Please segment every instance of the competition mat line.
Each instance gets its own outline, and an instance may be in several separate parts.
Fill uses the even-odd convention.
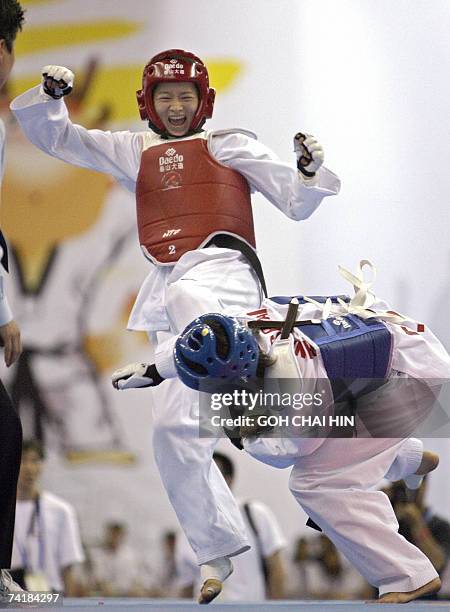
[[[384,612],[428,612],[444,610],[450,610],[450,601],[414,601],[407,604],[385,604],[367,603],[363,601],[337,601],[287,600],[252,603],[240,603],[236,602],[209,604],[209,608],[217,612],[241,612],[246,609],[252,612],[292,612],[296,611],[329,612],[356,612],[360,609],[374,612],[381,608],[373,606],[383,606]],[[70,612],[85,612],[89,608],[101,609],[105,607],[136,612],[142,610],[150,612],[182,612],[186,610],[199,610],[199,605],[191,600],[171,600],[134,598],[130,599],[122,598],[97,598],[65,598],[63,607],[50,606],[52,610],[62,610],[70,608]],[[208,606],[202,606],[202,610],[207,610]]]

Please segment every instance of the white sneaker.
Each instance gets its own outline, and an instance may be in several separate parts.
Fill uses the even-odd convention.
[[[413,474],[404,478],[404,482],[405,484],[408,489],[413,491],[419,489],[422,483],[424,476],[420,475]]]

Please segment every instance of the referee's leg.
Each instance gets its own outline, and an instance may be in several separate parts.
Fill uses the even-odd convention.
[[[12,403],[10,398],[0,380],[0,529],[1,533],[0,544],[0,569],[10,568],[13,542],[15,514],[17,481],[20,467],[22,443],[22,431],[21,422],[17,412]]]

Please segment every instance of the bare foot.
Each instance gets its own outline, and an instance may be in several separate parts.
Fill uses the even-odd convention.
[[[415,473],[417,475],[423,475],[427,474],[437,468],[439,461],[439,455],[433,452],[429,451],[424,451],[423,454],[421,463],[419,467]]]
[[[198,601],[199,604],[208,604],[219,595],[222,590],[222,582],[216,579],[207,579],[204,583],[201,589],[200,594]]]
[[[419,467],[415,473],[411,475],[404,478],[404,481],[408,489],[415,490],[419,488],[423,480],[423,476],[427,474],[436,469],[439,463],[439,455],[433,452],[429,451],[424,451],[422,457],[421,463]]]
[[[233,565],[231,561],[228,557],[220,557],[201,565],[201,576],[203,581],[198,602],[200,604],[208,604],[221,593],[224,581],[233,573]]]
[[[372,603],[406,603],[423,596],[437,592],[441,586],[441,582],[439,578],[434,579],[416,590],[408,592],[397,592],[385,593],[377,600],[373,600]]]

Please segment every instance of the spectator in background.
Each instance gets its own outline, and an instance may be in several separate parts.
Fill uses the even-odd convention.
[[[442,592],[450,592],[449,585],[444,583],[448,580],[448,569],[450,554],[450,523],[445,519],[434,514],[430,508],[426,506],[425,501],[427,478],[424,478],[419,488],[415,492],[407,489],[403,481],[394,482],[384,490],[390,499],[399,524],[399,533],[416,546],[428,557],[443,581],[443,587]],[[441,592],[435,598],[443,596]]]
[[[104,528],[104,539],[102,545],[91,549],[90,553],[95,589],[98,594],[111,597],[142,597],[150,594],[144,583],[147,570],[144,566],[142,560],[135,550],[126,542],[127,534],[127,528],[125,524],[120,522],[108,522]]]
[[[373,595],[373,590],[353,567],[341,557],[334,545],[325,535],[321,535],[312,539],[302,538],[298,540],[293,559],[297,572],[298,581],[297,588],[291,593],[291,597],[299,599],[335,599],[339,600],[346,599],[365,599]]]
[[[270,509],[260,501],[251,501],[239,504],[249,536],[251,550],[233,558],[234,571],[224,584],[222,592],[217,599],[221,601],[261,601],[267,599],[280,599],[284,597],[284,572],[281,551],[286,545],[278,523]],[[201,584],[200,569],[197,564],[195,556],[184,535],[180,534],[177,540],[175,556],[181,597],[192,598],[197,586]],[[213,458],[228,486],[232,488],[234,473],[234,465],[228,456],[215,452]]]
[[[177,536],[176,532],[169,530],[163,533],[162,538],[162,549],[161,562],[159,563],[160,569],[157,573],[157,581],[159,588],[155,595],[162,597],[176,598],[178,594],[178,585],[176,569],[176,560],[175,556]]]
[[[314,592],[314,597],[322,599],[359,599],[362,595],[366,586],[365,582],[360,574],[342,558],[334,545],[325,535],[322,534],[318,537],[320,546],[317,558],[318,568],[318,580],[316,584],[313,588]]]
[[[294,570],[292,573],[292,583],[290,587],[289,597],[293,599],[308,599],[312,598],[312,588],[314,581],[314,574],[316,571],[316,561],[313,555],[310,542],[306,537],[302,537],[297,540],[294,551],[293,558]]]
[[[73,572],[74,584],[73,597],[81,598],[82,597],[88,597],[97,595],[95,580],[93,572],[92,562],[89,549],[84,541],[82,541],[82,548],[84,556],[84,562],[76,565]]]
[[[17,493],[16,517],[12,563],[12,575],[18,583],[32,591],[52,591],[61,592],[70,597],[75,589],[73,573],[74,565],[84,561],[78,524],[74,509],[68,502],[49,492],[40,490],[39,481],[43,469],[44,457],[42,446],[38,441],[30,440],[23,442],[22,459],[19,475]]]

